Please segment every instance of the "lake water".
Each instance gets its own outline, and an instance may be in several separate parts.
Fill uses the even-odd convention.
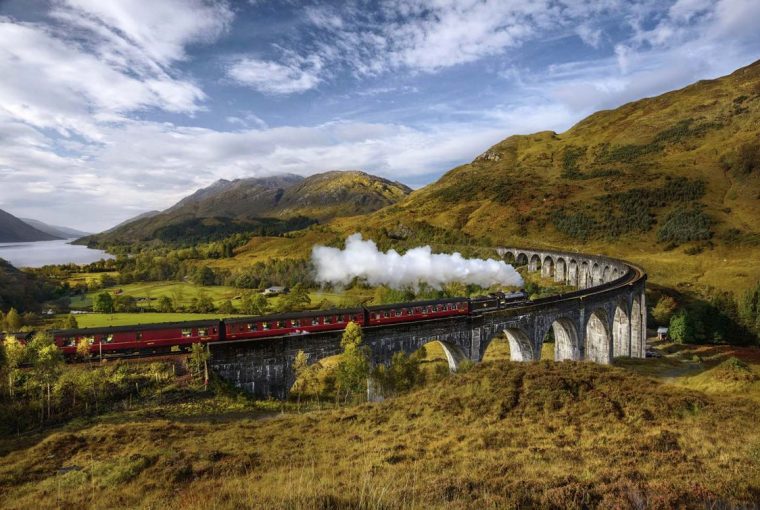
[[[102,250],[90,249],[85,246],[68,244],[73,240],[48,241],[17,243],[0,243],[0,258],[7,260],[14,266],[19,268],[26,267],[40,267],[45,265],[73,263],[78,264],[88,264],[104,258],[109,259],[114,257]]]

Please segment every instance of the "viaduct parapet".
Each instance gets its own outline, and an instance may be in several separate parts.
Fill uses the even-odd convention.
[[[466,359],[477,362],[482,360],[488,346],[494,338],[507,336],[512,361],[531,361],[540,359],[543,344],[550,330],[554,334],[554,360],[587,360],[604,364],[610,363],[614,357],[645,357],[646,343],[645,272],[632,264],[608,257],[556,251],[513,248],[496,248],[497,255],[516,266],[526,266],[529,272],[540,271],[543,277],[573,286],[579,289],[568,293],[516,304],[506,308],[476,316],[420,321],[412,323],[364,328],[364,343],[369,347],[372,364],[389,364],[394,352],[412,353],[429,342],[438,341],[446,354],[451,370],[455,370],[460,362]],[[216,373],[246,391],[260,397],[285,398],[294,381],[292,365],[298,351],[303,350],[312,362],[340,353],[340,332],[246,341],[212,346],[212,366]]]

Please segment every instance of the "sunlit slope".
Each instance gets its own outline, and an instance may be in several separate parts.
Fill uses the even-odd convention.
[[[760,496],[758,406],[754,400],[723,395],[719,397],[673,387],[620,369],[585,363],[490,363],[401,397],[381,403],[256,420],[227,420],[217,414],[185,420],[151,419],[164,413],[105,417],[101,423],[51,432],[46,438],[12,450],[0,457],[0,506],[7,508],[163,507],[204,508],[590,508],[637,507],[643,501],[653,508],[731,507],[750,504]]]
[[[324,222],[336,217],[368,213],[394,203],[406,197],[411,190],[402,184],[357,171],[320,173],[306,178],[294,175],[243,179],[232,181],[221,180],[206,188],[197,191],[165,211],[146,218],[141,218],[101,234],[85,238],[83,242],[93,242],[102,246],[140,241],[165,240],[182,243],[215,234],[221,237],[226,233],[249,231],[270,231],[285,232],[312,222]]]
[[[760,250],[760,61],[720,79],[698,82],[686,88],[590,115],[565,133],[544,132],[510,137],[485,151],[472,162],[449,171],[436,182],[410,194],[405,200],[361,218],[340,218],[332,221],[321,236],[328,241],[358,230],[378,238],[387,233],[394,239],[414,238],[423,241],[428,234],[419,235],[420,225],[455,233],[455,242],[467,237],[487,244],[540,245],[621,256],[643,264],[657,282],[672,285],[709,285],[731,289],[747,287],[760,278]],[[270,242],[255,241],[242,255],[250,258],[258,255],[256,244],[266,244],[267,254],[306,253],[311,231],[299,238]]]

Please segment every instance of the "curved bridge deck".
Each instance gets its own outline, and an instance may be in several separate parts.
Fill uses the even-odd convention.
[[[506,336],[510,346],[510,356],[513,361],[539,360],[543,343],[550,331],[554,334],[554,360],[588,360],[600,363],[608,363],[617,356],[644,357],[646,349],[645,273],[633,264],[602,256],[554,251],[511,248],[498,248],[496,253],[519,266],[526,266],[530,272],[541,271],[543,277],[578,287],[576,291],[522,303],[478,315],[364,328],[364,338],[374,364],[389,363],[395,352],[413,352],[431,341],[438,341],[443,347],[452,371],[464,359],[480,362],[493,338]],[[239,387],[258,396],[284,398],[294,380],[292,364],[297,352],[302,349],[312,362],[340,353],[340,333],[330,333],[283,337],[242,343],[212,346],[212,365],[216,372]]]

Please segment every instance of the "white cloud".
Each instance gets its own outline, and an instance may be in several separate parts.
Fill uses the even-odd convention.
[[[316,56],[303,59],[292,57],[288,63],[281,63],[245,57],[238,59],[231,64],[227,70],[227,74],[233,79],[240,83],[251,87],[261,92],[269,94],[284,94],[301,93],[316,87],[320,83],[321,79],[319,75],[322,68],[322,59]]]

